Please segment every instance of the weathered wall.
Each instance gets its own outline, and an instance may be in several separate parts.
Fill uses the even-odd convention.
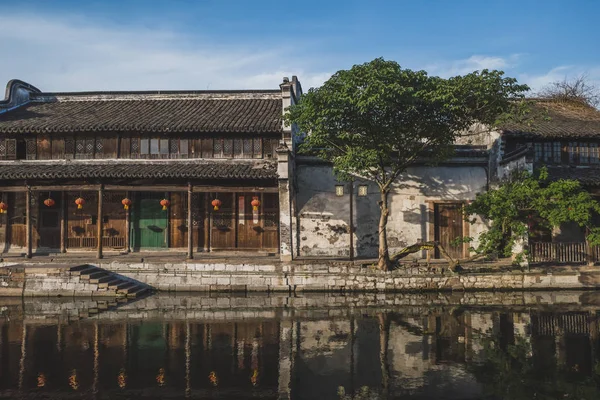
[[[388,223],[388,242],[392,252],[399,250],[420,240],[427,241],[430,237],[431,222],[430,202],[473,200],[477,193],[483,192],[487,185],[487,176],[486,167],[479,165],[450,164],[443,166],[420,166],[409,168],[407,172],[400,177],[389,196],[390,217]],[[337,182],[331,166],[311,160],[300,160],[297,166],[297,183],[298,237],[296,253],[301,256],[321,256],[348,257],[350,250],[350,207],[349,184]],[[380,198],[377,186],[372,183],[357,181],[354,183],[353,216],[355,257],[373,257],[377,255],[379,209],[378,202]],[[485,225],[480,221],[470,227],[470,235],[475,236],[485,229]],[[357,196],[358,186],[366,184],[368,193],[366,197]],[[344,196],[336,196],[335,184],[344,184]],[[425,254],[417,253],[413,256],[420,259]]]
[[[99,267],[164,291],[247,292],[279,292],[326,291],[330,292],[351,291],[405,291],[498,290],[600,289],[600,269],[588,269],[551,273],[542,272],[476,273],[448,275],[418,267],[385,272],[341,262],[301,264],[271,263],[240,264],[212,263],[129,263],[108,262],[95,264]],[[0,280],[0,295],[15,295],[36,296],[40,295],[87,296],[102,296],[115,295],[99,289],[96,285],[80,282],[72,277],[67,269],[36,267],[24,267],[12,272],[25,272],[23,276],[5,277]],[[1,273],[7,268],[0,268]]]

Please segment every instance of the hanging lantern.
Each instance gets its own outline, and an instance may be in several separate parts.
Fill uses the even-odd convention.
[[[166,199],[162,199],[160,202],[161,207],[162,205],[162,210],[165,211],[169,207],[170,203],[170,201]]]
[[[82,209],[84,204],[85,204],[85,199],[84,199],[81,197],[80,197],[75,200],[75,204],[77,204],[77,209]]]
[[[7,208],[8,210],[8,205],[6,203],[2,202],[0,202],[0,213],[6,213]]]
[[[251,204],[253,208],[253,211],[258,211],[260,204],[259,197],[255,196],[254,196],[252,201]]]
[[[218,211],[220,206],[222,205],[222,202],[218,199],[214,199],[211,203],[215,211]]]
[[[55,205],[55,201],[51,198],[50,197],[45,200],[44,199],[44,204],[48,207],[53,207]]]
[[[122,205],[123,205],[125,210],[128,210],[130,205],[132,204],[131,200],[127,198],[123,198],[125,199],[122,199]]]
[[[217,375],[215,371],[211,371],[209,375],[209,380],[212,385],[216,387],[217,385],[218,387],[218,379]]]

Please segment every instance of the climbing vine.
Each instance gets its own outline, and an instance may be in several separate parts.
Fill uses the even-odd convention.
[[[587,242],[592,245],[600,245],[600,226],[596,226],[594,216],[600,214],[600,204],[575,180],[550,180],[547,168],[541,168],[537,174],[521,171],[516,172],[499,186],[477,196],[475,201],[465,207],[465,213],[471,224],[475,223],[475,216],[480,216],[489,223],[489,229],[478,236],[478,246],[470,248],[478,256],[496,255],[507,257],[511,256],[516,243],[522,241],[526,244],[531,227],[551,229],[568,222],[572,222],[585,229]],[[516,255],[516,261],[521,261],[529,254],[524,250]],[[463,238],[463,241],[473,241],[473,238]]]

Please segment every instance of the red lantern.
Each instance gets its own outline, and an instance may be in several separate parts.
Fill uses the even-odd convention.
[[[255,196],[254,196],[252,201],[251,204],[253,208],[254,211],[258,211],[260,204],[259,197]]]
[[[125,210],[128,210],[130,205],[132,204],[131,200],[127,198],[123,198],[125,199],[122,199],[122,205],[123,205]]]
[[[222,202],[218,199],[214,199],[211,203],[215,211],[218,211],[220,206],[222,205]]]
[[[44,204],[48,207],[53,207],[55,205],[55,201],[51,198],[46,198],[48,199],[44,200]]]
[[[160,205],[162,206],[162,210],[165,211],[169,207],[170,203],[170,201],[166,199],[164,199],[160,201]]]
[[[0,213],[6,213],[7,208],[8,210],[8,205],[6,203],[2,202],[0,202]]]
[[[80,197],[75,200],[75,204],[77,204],[77,209],[82,209],[84,204],[85,204],[85,199],[84,199],[81,197]]]

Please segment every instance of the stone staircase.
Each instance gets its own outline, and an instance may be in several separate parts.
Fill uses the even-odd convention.
[[[96,287],[96,291],[98,295],[109,296],[114,294],[115,297],[136,298],[150,293],[152,289],[146,284],[123,277],[112,272],[89,264],[84,264],[69,268],[70,279],[79,283],[86,283],[91,287]],[[120,300],[117,298],[116,301]]]

